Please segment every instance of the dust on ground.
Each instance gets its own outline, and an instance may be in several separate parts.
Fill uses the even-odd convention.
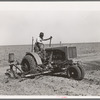
[[[79,81],[73,80],[74,79],[69,79],[64,77],[56,76],[52,76],[48,75],[38,76],[32,79],[26,79],[22,81],[19,80],[21,79],[9,79],[9,81],[10,82],[6,83],[5,82],[6,79],[4,74],[7,68],[10,68],[8,67],[1,67],[0,70],[0,95],[33,95],[31,96],[36,95],[53,96],[58,96],[62,95],[69,96],[100,96],[100,55],[95,54],[95,55],[82,56],[77,59],[80,60],[81,60],[84,68],[85,70],[85,76],[83,80]]]

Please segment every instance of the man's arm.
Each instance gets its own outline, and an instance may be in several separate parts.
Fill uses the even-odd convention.
[[[52,36],[49,37],[51,38],[43,39],[43,41],[46,41],[52,39]]]

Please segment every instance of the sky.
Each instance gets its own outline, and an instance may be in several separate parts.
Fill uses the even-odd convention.
[[[16,45],[31,44],[32,37],[34,38],[34,42],[35,42],[37,37],[38,37],[40,32],[44,32],[44,38],[49,38],[50,36],[54,37],[52,39],[52,43],[60,43],[60,41],[63,43],[74,43],[93,42],[100,42],[100,2],[96,2],[90,1],[92,2],[0,2],[0,45]],[[49,41],[48,41],[44,43],[49,43]]]

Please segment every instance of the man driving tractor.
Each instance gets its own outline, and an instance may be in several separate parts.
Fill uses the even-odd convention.
[[[51,38],[44,39],[43,36],[44,38],[44,33],[42,32],[40,32],[39,36],[36,41],[35,43],[34,50],[36,52],[39,54],[42,60],[45,60],[45,56],[46,56],[45,52],[45,48],[43,42],[44,41],[50,40],[51,42],[52,36],[49,37]]]
[[[44,39],[43,36],[44,38],[44,33],[42,32],[40,32],[39,36],[36,41],[34,49],[36,53],[37,52],[45,50],[45,48],[43,42],[44,41],[51,40],[52,38],[52,36],[49,37],[51,38]]]

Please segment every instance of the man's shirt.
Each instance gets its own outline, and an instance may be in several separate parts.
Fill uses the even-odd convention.
[[[39,43],[43,43],[43,38],[42,40],[39,36],[37,39],[38,44]]]

